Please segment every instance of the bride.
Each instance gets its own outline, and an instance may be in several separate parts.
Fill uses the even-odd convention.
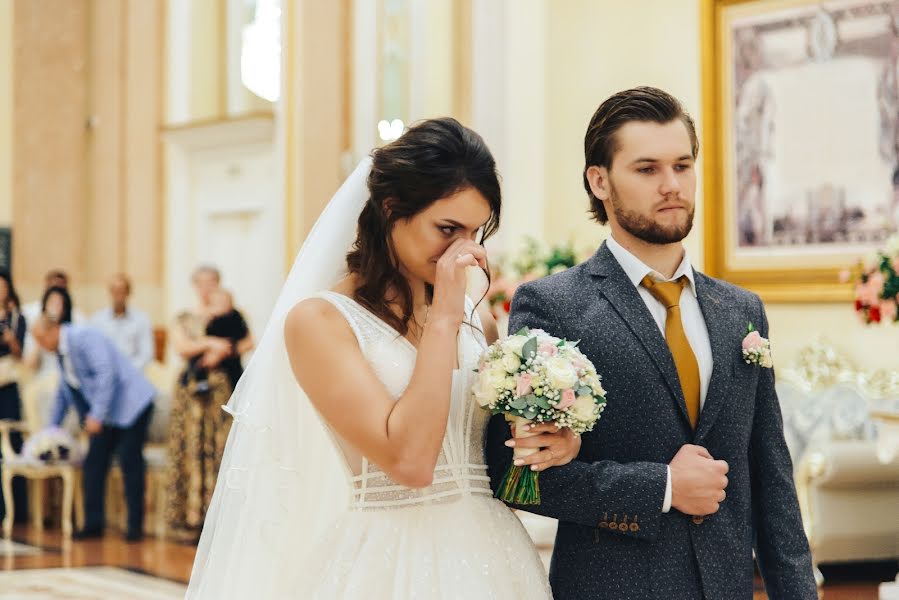
[[[487,414],[468,397],[480,354],[496,337],[496,327],[488,312],[466,296],[466,270],[472,266],[488,271],[483,241],[497,230],[500,213],[500,188],[493,158],[480,136],[449,118],[423,121],[363,162],[337,193],[312,230],[291,271],[259,348],[226,409],[235,417],[218,481],[199,546],[186,598],[477,599],[543,600],[551,597],[544,569],[529,537],[513,513],[492,496],[483,456]],[[568,463],[579,451],[579,438],[542,425],[550,441],[549,462],[544,451],[526,459],[538,469]]]

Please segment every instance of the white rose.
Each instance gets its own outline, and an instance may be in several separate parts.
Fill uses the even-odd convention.
[[[497,366],[493,366],[487,371],[485,379],[485,384],[495,390],[505,389],[507,374],[504,368]]]
[[[592,396],[584,395],[577,397],[574,404],[569,408],[569,412],[577,419],[581,421],[589,421],[593,419],[596,404]]]
[[[555,357],[546,362],[546,373],[549,384],[553,387],[560,390],[573,387],[578,378],[577,374],[568,360],[560,357]]]
[[[505,354],[514,353],[520,357],[522,354],[523,345],[527,342],[529,338],[524,336],[510,336],[503,341],[501,345]]]
[[[476,401],[482,408],[495,403],[498,398],[498,392],[496,388],[490,385],[486,378],[480,377],[473,389],[473,395]]]
[[[590,386],[595,395],[605,397],[606,392],[598,379],[591,379]]]
[[[503,356],[502,360],[502,364],[505,370],[509,373],[517,373],[521,366],[521,360],[519,356],[513,353],[508,353]]]

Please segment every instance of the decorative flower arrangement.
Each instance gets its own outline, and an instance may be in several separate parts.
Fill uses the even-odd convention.
[[[52,464],[78,463],[82,458],[80,448],[76,441],[66,430],[56,427],[49,427],[28,436],[21,453],[22,458],[29,462]]]
[[[497,319],[508,316],[515,291],[519,285],[571,268],[580,262],[572,243],[558,244],[547,247],[532,237],[525,237],[523,249],[517,254],[510,256],[501,255],[491,263],[493,277],[487,295],[487,299],[494,315]]]
[[[857,263],[853,272],[843,271],[842,279],[854,282],[854,302],[855,310],[866,324],[899,321],[899,268],[899,234],[894,234],[887,241],[885,246]]]

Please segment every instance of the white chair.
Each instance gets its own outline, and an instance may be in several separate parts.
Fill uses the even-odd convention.
[[[30,507],[34,529],[43,530],[43,484],[46,479],[60,477],[63,483],[62,520],[62,531],[65,536],[70,536],[72,532],[72,521],[73,507],[77,501],[76,517],[80,528],[83,522],[83,510],[81,509],[79,480],[80,476],[80,467],[72,464],[48,464],[32,461],[14,452],[10,437],[12,432],[19,432],[26,436],[29,430],[28,426],[21,422],[0,419],[0,448],[3,454],[2,463],[2,492],[6,505],[6,513],[2,526],[4,537],[10,538],[14,519],[15,506],[12,494],[12,478],[20,475],[29,481]]]

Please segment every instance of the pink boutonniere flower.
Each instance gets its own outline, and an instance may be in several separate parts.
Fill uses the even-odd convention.
[[[756,364],[763,368],[773,368],[770,343],[768,339],[761,336],[750,322],[747,328],[747,333],[742,342],[742,354],[744,361],[748,364]]]

